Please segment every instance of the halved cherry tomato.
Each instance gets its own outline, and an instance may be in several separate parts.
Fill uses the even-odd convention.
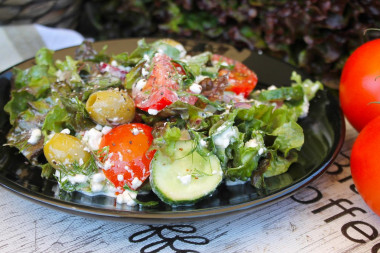
[[[235,67],[231,70],[223,68],[219,71],[219,76],[225,75],[229,75],[228,81],[229,79],[229,86],[226,87],[225,91],[231,91],[237,94],[243,94],[245,98],[250,94],[255,87],[257,83],[258,79],[256,74],[246,66],[243,63],[221,55],[214,54],[212,57],[212,61],[218,61],[227,63],[228,65],[232,65]]]
[[[139,92],[135,98],[135,103],[137,107],[147,112],[150,109],[161,110],[167,106],[178,100],[178,96],[176,92],[179,88],[179,85],[174,79],[177,73],[171,61],[170,57],[164,54],[156,54],[152,60],[152,72],[146,84],[143,89]]]
[[[149,166],[155,152],[154,150],[148,151],[154,138],[151,133],[152,128],[144,124],[136,123],[132,123],[118,126],[114,128],[102,138],[100,145],[100,150],[107,146],[109,147],[108,158],[107,156],[104,162],[104,167],[103,171],[105,175],[114,185],[118,190],[122,190],[126,183],[132,190],[136,190],[150,175]]]
[[[153,109],[159,111],[178,100],[191,104],[195,104],[197,97],[188,95],[182,96],[178,96],[177,92],[179,88],[179,83],[174,79],[179,75],[184,75],[186,74],[182,66],[172,61],[170,57],[164,54],[157,54],[153,57],[152,72],[148,79],[146,84],[138,94],[134,97],[135,101],[135,105],[142,110],[149,111],[149,109]]]

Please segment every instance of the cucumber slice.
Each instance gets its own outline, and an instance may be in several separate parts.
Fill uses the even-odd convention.
[[[207,157],[202,156],[194,149],[195,145],[194,141],[178,141],[175,147],[173,156],[169,156],[161,151],[157,151],[151,163],[150,168],[151,171],[150,180],[153,192],[164,202],[171,205],[185,205],[192,204],[209,195],[213,192],[223,179],[223,172],[219,160],[214,154]]]

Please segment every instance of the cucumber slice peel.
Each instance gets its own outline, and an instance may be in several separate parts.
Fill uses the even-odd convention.
[[[193,204],[205,197],[213,193],[223,178],[223,172],[219,160],[214,154],[207,157],[202,156],[194,149],[195,143],[191,141],[178,141],[175,146],[175,151],[171,157],[161,151],[157,151],[151,163],[150,168],[151,171],[150,180],[153,192],[164,202],[171,205],[188,205]]]

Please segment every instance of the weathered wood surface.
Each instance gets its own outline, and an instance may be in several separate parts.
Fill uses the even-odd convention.
[[[194,250],[190,252],[372,252],[376,252],[380,244],[380,218],[371,211],[351,188],[353,183],[350,177],[348,158],[356,132],[349,127],[345,144],[335,164],[320,178],[307,187],[298,192],[292,197],[258,210],[251,210],[240,214],[183,224],[159,225],[142,225],[92,219],[71,215],[44,207],[21,198],[0,187],[0,252],[163,252],[177,252],[181,250]]]

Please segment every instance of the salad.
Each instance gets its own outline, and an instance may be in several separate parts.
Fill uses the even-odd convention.
[[[75,57],[68,56],[63,60],[53,60],[54,52],[45,48],[40,49],[35,56],[35,65],[28,69],[14,69],[14,88],[11,93],[11,99],[4,108],[8,114],[12,127],[7,136],[7,145],[15,147],[33,164],[42,167],[42,177],[57,180],[60,190],[68,192],[79,191],[91,194],[104,194],[115,197],[118,204],[135,205],[153,205],[158,203],[146,203],[139,200],[138,195],[153,192],[162,202],[173,206],[193,204],[211,195],[223,181],[248,182],[258,189],[266,189],[265,179],[286,172],[292,163],[297,161],[298,152],[304,143],[303,129],[296,120],[307,115],[310,101],[323,86],[320,82],[304,80],[294,71],[291,76],[292,86],[254,90],[258,81],[257,75],[241,62],[209,52],[189,56],[182,44],[170,39],[162,39],[149,44],[142,39],[133,52],[110,55],[106,54],[107,47],[97,53],[90,42],[84,42],[76,51]]]

